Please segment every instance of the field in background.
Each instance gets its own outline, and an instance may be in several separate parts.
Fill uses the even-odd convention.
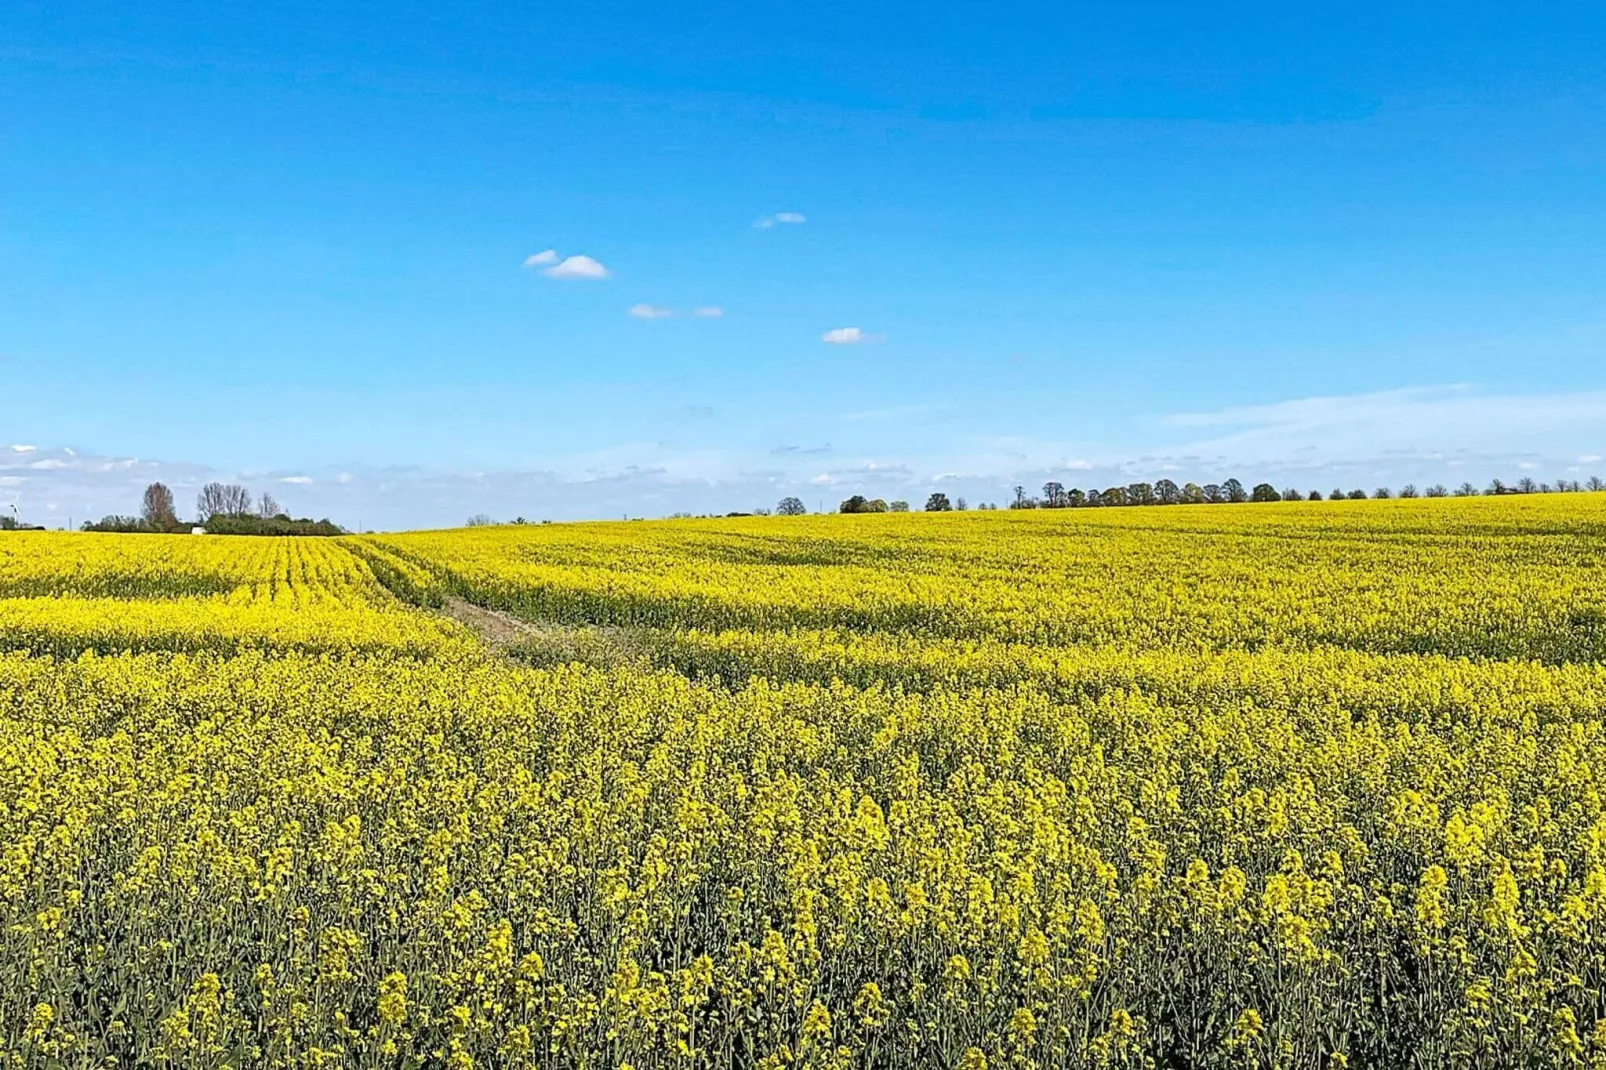
[[[0,1038],[11,1065],[341,1066],[1168,1065],[1183,1066],[1586,1065],[1606,1058],[1606,495],[502,527],[323,540],[22,533],[0,536]]]

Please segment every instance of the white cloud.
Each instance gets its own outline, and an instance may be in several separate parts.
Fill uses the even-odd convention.
[[[647,320],[663,319],[672,317],[675,313],[671,309],[644,303],[639,303],[627,309],[627,315],[633,318]]]
[[[608,278],[610,273],[604,265],[591,257],[581,254],[577,254],[566,258],[544,270],[543,274],[554,279],[598,280]]]
[[[754,223],[755,229],[770,229],[778,225],[799,225],[805,222],[806,218],[802,213],[794,212],[778,212],[770,215],[763,216]]]
[[[559,258],[557,252],[551,248],[525,258],[524,267],[533,268],[557,263]]]
[[[339,484],[344,485],[348,485],[352,483],[355,477],[350,472],[340,472],[337,476],[335,481]]]
[[[1582,464],[1595,464],[1601,462],[1603,458],[1598,454],[1582,454],[1577,459],[1577,463]]]
[[[868,333],[857,327],[842,327],[829,330],[822,335],[821,340],[827,344],[846,345],[880,341],[884,339],[885,335]]]
[[[287,484],[304,485],[312,484],[314,481],[312,477],[301,475],[283,477],[279,478],[278,482]]]
[[[721,318],[724,314],[724,310],[717,306],[701,306],[693,309],[692,316],[700,318]]]
[[[20,453],[27,453],[35,451],[37,447],[33,445],[16,444],[9,447],[13,452]]]

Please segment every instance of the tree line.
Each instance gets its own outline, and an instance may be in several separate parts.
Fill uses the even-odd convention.
[[[85,531],[127,533],[180,533],[200,528],[209,534],[299,535],[331,536],[343,534],[344,530],[327,519],[292,518],[268,492],[256,499],[243,485],[212,482],[201,488],[196,501],[196,519],[193,523],[179,518],[173,493],[164,483],[149,484],[143,493],[140,513],[134,516],[110,515],[97,522],[86,522],[81,529]]]
[[[1561,479],[1545,484],[1526,477],[1509,484],[1497,478],[1482,490],[1468,481],[1453,489],[1437,482],[1424,488],[1408,483],[1396,491],[1384,485],[1373,490],[1336,488],[1325,494],[1317,489],[1306,492],[1290,486],[1280,490],[1265,481],[1247,489],[1237,478],[1202,485],[1189,482],[1180,485],[1169,479],[1085,491],[1053,480],[1043,485],[1041,497],[1029,496],[1024,485],[1015,485],[1008,509],[1042,509],[1187,504],[1217,504],[1254,502],[1346,500],[1493,495],[1597,491],[1606,490],[1606,483],[1596,476],[1584,481]],[[839,503],[838,513],[850,514],[908,512],[911,504],[902,500],[869,499],[857,493]],[[945,493],[933,492],[924,505],[925,512],[965,511],[970,507],[963,496],[951,500]],[[808,511],[800,497],[790,496],[781,499],[774,512],[783,516],[803,515]],[[976,507],[981,510],[997,509],[997,504],[982,502]]]

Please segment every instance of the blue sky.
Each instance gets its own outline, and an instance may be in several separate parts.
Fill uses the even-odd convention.
[[[1318,486],[1606,474],[1606,10],[1587,4],[771,5],[108,4],[67,1],[0,6],[0,503],[46,523],[133,509],[145,479],[168,478],[185,503],[199,480],[238,477],[300,511],[374,528],[457,523],[470,512],[559,518],[752,508],[798,492],[812,508],[856,492],[921,501],[931,490],[1002,500],[1013,482],[1106,485],[1145,478],[1260,480]],[[551,278],[547,272],[572,256],[600,264],[606,278]]]

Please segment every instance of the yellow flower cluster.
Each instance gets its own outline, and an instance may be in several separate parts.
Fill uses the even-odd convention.
[[[1606,1065],[1606,576],[1606,499],[1572,495],[1530,500],[1433,501],[522,527],[333,540],[0,534],[0,1066],[387,1067],[1195,1066]],[[529,638],[495,651],[428,609],[455,597],[527,617]]]

